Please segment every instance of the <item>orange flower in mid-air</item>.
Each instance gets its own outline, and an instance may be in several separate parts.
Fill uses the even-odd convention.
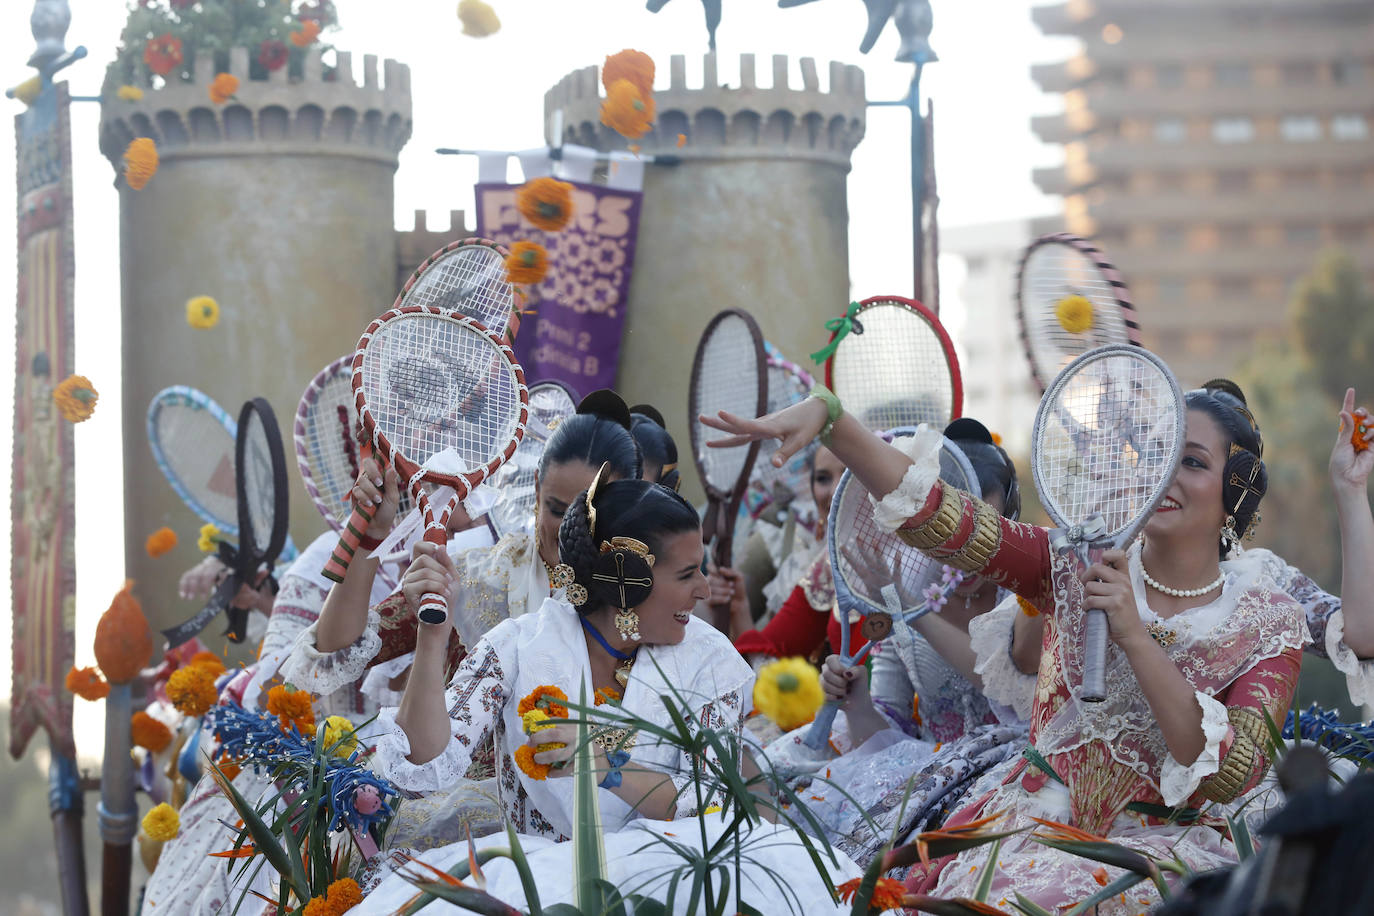
[[[607,56],[602,68],[602,85],[609,91],[614,83],[620,80],[629,80],[646,98],[652,94],[655,71],[655,66],[651,57],[645,53],[632,49],[627,49]]]
[[[310,19],[302,21],[302,28],[291,33],[289,37],[290,42],[297,48],[306,48],[317,39],[321,31],[321,26],[317,21]]]
[[[162,527],[147,537],[145,544],[145,549],[148,555],[153,558],[161,557],[176,547],[178,540],[176,533],[170,527]]]
[[[156,173],[159,165],[159,158],[155,142],[151,138],[139,137],[130,142],[124,154],[124,178],[129,187],[134,190],[142,190]]]
[[[541,282],[547,274],[548,259],[546,250],[536,242],[522,240],[514,243],[505,262],[507,268],[509,281],[513,284],[535,284]]]
[[[171,674],[165,688],[168,698],[179,711],[188,716],[201,716],[213,705],[218,698],[214,683],[215,678],[210,669],[200,665],[186,665]]]
[[[219,73],[214,78],[208,88],[209,96],[213,104],[220,105],[233,98],[239,87],[239,79],[230,73]]]
[[[522,216],[538,229],[554,232],[561,231],[573,216],[572,185],[549,177],[540,177],[529,181],[516,191],[516,206]]]
[[[656,115],[655,105],[651,95],[644,94],[628,79],[620,79],[611,85],[601,107],[601,122],[632,141],[641,137],[650,130]]]
[[[78,668],[73,666],[66,676],[65,683],[67,689],[79,697],[91,701],[103,699],[110,694],[110,685],[94,667]]]
[[[88,378],[78,375],[71,375],[58,384],[53,392],[53,400],[63,418],[69,422],[76,423],[81,422],[92,417],[99,395]]]

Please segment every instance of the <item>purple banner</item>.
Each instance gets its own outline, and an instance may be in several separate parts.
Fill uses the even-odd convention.
[[[479,184],[475,187],[479,235],[507,246],[522,239],[542,244],[548,253],[549,270],[543,282],[526,290],[530,297],[525,307],[535,312],[522,320],[514,348],[529,383],[551,379],[565,383],[581,396],[595,389],[614,387],[636,243],[642,192],[573,182],[574,217],[561,232],[543,232],[524,220],[515,207],[516,184]]]

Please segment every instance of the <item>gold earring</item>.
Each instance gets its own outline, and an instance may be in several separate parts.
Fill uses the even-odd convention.
[[[634,608],[621,609],[615,616],[614,624],[621,638],[636,642],[640,640],[639,625],[640,619]]]

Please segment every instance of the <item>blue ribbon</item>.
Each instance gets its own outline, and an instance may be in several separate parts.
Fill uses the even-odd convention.
[[[621,786],[623,779],[622,768],[630,761],[630,754],[623,750],[607,752],[607,757],[610,768],[607,774],[599,784],[602,788],[612,789]]]

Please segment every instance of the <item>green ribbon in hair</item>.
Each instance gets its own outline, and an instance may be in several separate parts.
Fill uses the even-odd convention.
[[[823,348],[809,355],[816,364],[822,364],[833,355],[841,341],[851,332],[862,334],[863,328],[856,318],[861,305],[857,302],[850,302],[845,315],[827,320],[824,328],[832,333],[832,338]]]

